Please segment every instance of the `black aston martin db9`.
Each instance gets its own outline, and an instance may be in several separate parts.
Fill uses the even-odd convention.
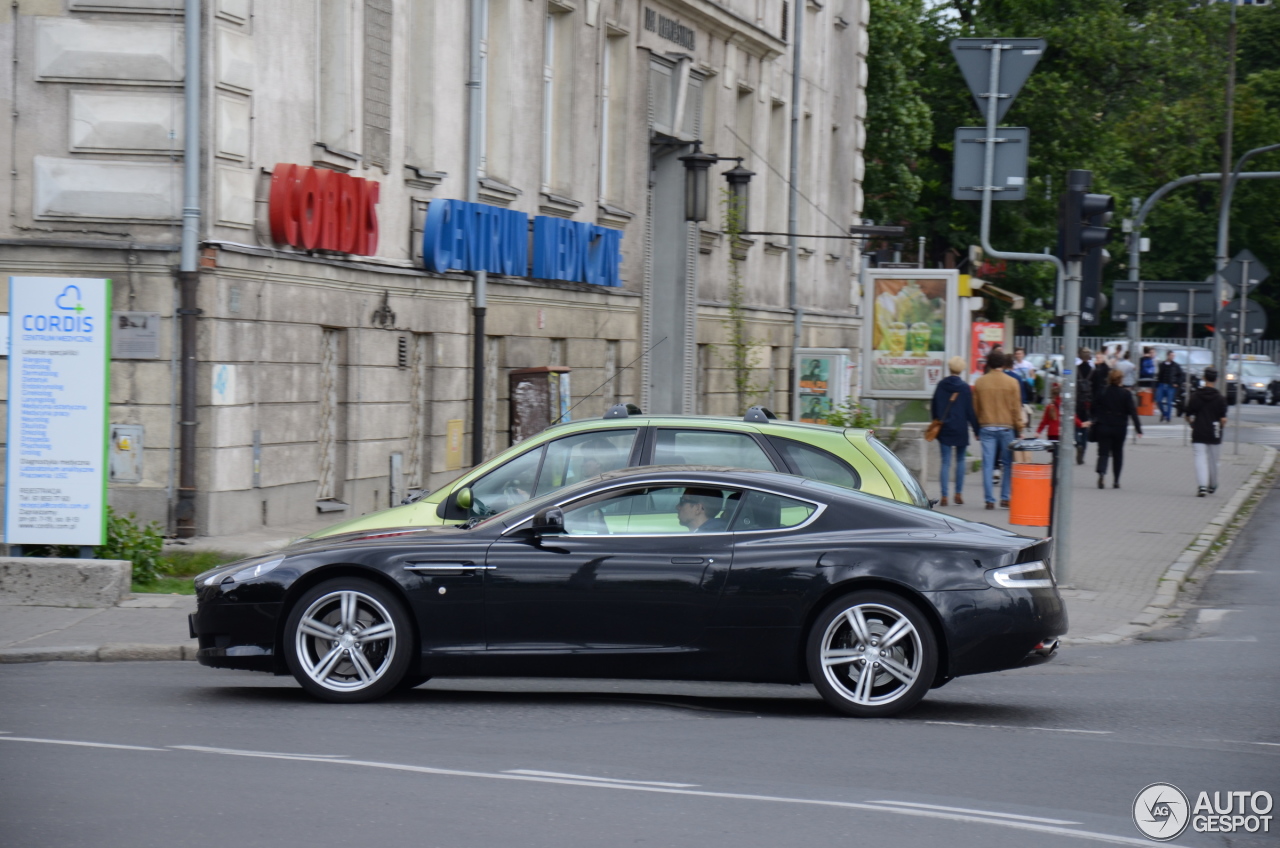
[[[876,717],[900,713],[952,678],[1040,662],[1053,654],[1068,619],[1049,564],[1049,543],[875,496],[781,473],[682,466],[616,471],[458,528],[383,530],[309,542],[212,570],[196,578],[199,606],[190,623],[203,665],[291,674],[314,696],[332,702],[364,702],[439,676],[611,677],[813,683],[832,708],[851,716]]]

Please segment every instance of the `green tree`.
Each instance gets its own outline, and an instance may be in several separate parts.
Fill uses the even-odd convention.
[[[1081,167],[1094,172],[1096,190],[1116,195],[1119,219],[1127,215],[1132,199],[1142,200],[1167,181],[1186,174],[1219,170],[1223,126],[1228,6],[1173,0],[937,0],[919,11],[921,64],[906,71],[932,116],[932,139],[923,155],[898,158],[918,183],[887,169],[878,172],[877,197],[917,198],[909,210],[883,205],[893,221],[909,225],[912,236],[926,236],[932,262],[964,256],[967,246],[978,242],[979,203],[950,200],[954,128],[984,123],[948,49],[954,37],[1045,37],[1049,47],[1004,122],[1031,128],[1028,200],[995,204],[991,243],[1004,250],[1040,252],[1057,244],[1057,205],[1067,170]],[[1234,155],[1280,139],[1280,7],[1238,8],[1240,33]],[[1143,257],[1143,276],[1148,279],[1199,280],[1212,273],[1219,186],[1205,183],[1173,192],[1155,208],[1147,223],[1154,250]],[[1280,273],[1280,183],[1258,181],[1240,186],[1233,206],[1232,252],[1246,245]],[[1009,263],[1000,284],[1029,298],[1051,297],[1054,281],[1048,264]],[[1109,247],[1115,258],[1106,269],[1107,281],[1127,276],[1123,244],[1118,240]],[[869,85],[869,122],[886,113],[874,76],[880,66],[872,64]],[[910,15],[920,5],[909,0],[873,0],[873,10],[892,5],[897,15]],[[1280,154],[1253,162],[1257,167],[1280,168]],[[868,132],[868,160],[876,149],[877,127]],[[874,207],[868,163],[868,210]],[[1023,313],[1032,324],[1040,316]]]

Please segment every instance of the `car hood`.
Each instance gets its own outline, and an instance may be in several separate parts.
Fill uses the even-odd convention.
[[[339,546],[359,543],[370,544],[398,541],[412,541],[418,543],[458,541],[466,531],[462,530],[460,525],[443,525],[432,527],[410,526],[387,527],[383,526],[362,529],[318,537],[300,537],[283,550],[290,555],[330,549]]]

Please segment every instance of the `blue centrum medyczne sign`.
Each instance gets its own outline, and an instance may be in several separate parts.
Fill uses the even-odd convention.
[[[439,199],[430,202],[424,224],[422,249],[424,266],[431,271],[483,271],[510,276],[530,276],[528,216],[521,212],[489,205],[450,199]],[[575,281],[614,287],[620,286],[620,245],[623,234],[620,230],[547,216],[538,216],[534,218],[532,276],[536,278]]]
[[[111,281],[104,279],[10,277],[9,302],[10,336],[5,518],[5,541],[10,544],[102,545],[105,541],[105,515]]]

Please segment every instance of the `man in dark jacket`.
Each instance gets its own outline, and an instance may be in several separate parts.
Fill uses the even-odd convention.
[[[1160,410],[1162,422],[1170,422],[1178,387],[1183,384],[1184,376],[1182,368],[1174,359],[1174,351],[1168,350],[1164,361],[1159,364],[1156,376],[1156,400]]]
[[[1093,354],[1089,348],[1081,347],[1078,351],[1076,382],[1077,397],[1076,402],[1076,415],[1085,422],[1090,422],[1090,413],[1093,396],[1092,385],[1092,376],[1093,368],[1091,361]],[[1084,464],[1087,445],[1087,429],[1078,427],[1075,431],[1076,464]]]
[[[1206,368],[1203,375],[1204,382],[1202,386],[1191,393],[1187,403],[1185,415],[1192,428],[1192,441],[1198,484],[1198,496],[1202,497],[1217,490],[1218,462],[1221,443],[1227,420],[1227,405],[1225,399],[1215,386],[1219,374],[1212,368]]]
[[[960,357],[951,357],[948,363],[950,375],[938,384],[931,403],[931,418],[943,422],[937,438],[941,451],[941,493],[940,506],[948,506],[948,480],[953,459],[955,463],[955,503],[963,504],[962,492],[969,432],[973,432],[975,439],[979,438],[979,426],[972,400],[971,389],[961,376],[967,370],[967,363]]]

